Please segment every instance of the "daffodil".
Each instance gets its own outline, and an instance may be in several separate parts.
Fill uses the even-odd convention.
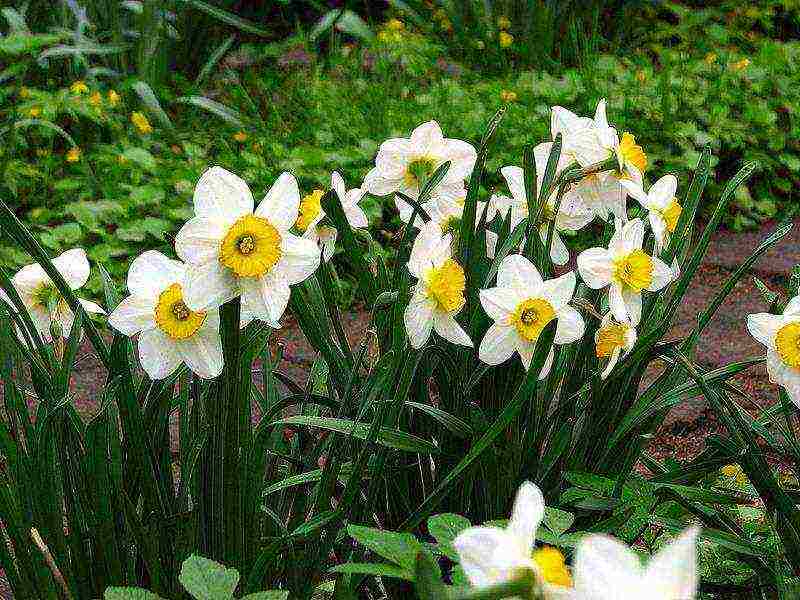
[[[92,93],[89,98],[89,102],[93,107],[97,108],[101,106],[103,101],[102,96],[100,92],[96,91],[97,92]]]
[[[400,192],[414,200],[418,199],[422,187],[439,166],[449,161],[450,167],[442,180],[433,191],[432,198],[440,196],[455,198],[462,194],[464,181],[472,172],[477,156],[475,148],[468,143],[461,140],[444,138],[439,124],[434,120],[418,126],[408,138],[393,138],[382,143],[377,154],[374,166],[366,176],[361,188],[366,192],[379,196],[384,196]],[[402,216],[408,205],[403,202],[397,204]]]
[[[11,283],[27,311],[40,337],[46,342],[52,341],[52,331],[65,338],[70,335],[74,319],[74,314],[45,271],[37,262],[21,268],[11,279]],[[66,251],[52,260],[52,264],[62,276],[72,291],[82,288],[87,282],[90,272],[90,267],[85,251],[79,248]],[[84,299],[77,299],[87,313],[105,314],[105,310],[95,303]],[[6,295],[0,289],[0,299],[4,300],[13,311],[14,306]]]
[[[299,208],[299,215],[295,225],[300,230],[304,232],[303,237],[314,241],[322,250],[322,259],[327,262],[333,255],[338,232],[336,228],[328,224],[320,224],[326,216],[321,206],[321,201],[324,194],[324,190],[315,190],[302,199]],[[364,193],[358,188],[347,190],[344,180],[340,174],[334,171],[331,177],[331,187],[338,196],[349,225],[353,228],[363,228],[368,226],[367,216],[359,205]]]
[[[693,527],[686,530],[676,539],[664,547],[643,567],[637,554],[624,544],[610,537],[602,535],[588,535],[578,543],[573,565],[574,597],[583,600],[694,600],[697,590],[696,553],[695,547],[698,529]]]
[[[751,335],[767,348],[766,361],[767,371],[771,382],[784,387],[792,402],[800,408],[800,296],[795,296],[789,302],[781,315],[765,313],[752,314],[748,316],[747,327]]]
[[[67,162],[73,163],[79,161],[81,156],[81,151],[79,147],[75,146],[71,148],[66,154],[66,158]]]
[[[576,278],[573,272],[545,281],[532,263],[521,255],[515,254],[506,257],[501,263],[497,275],[497,287],[480,290],[480,301],[486,313],[495,322],[489,328],[481,343],[479,350],[479,360],[491,365],[498,365],[509,359],[515,352],[519,354],[525,369],[530,367],[537,341],[544,328],[553,320],[557,321],[554,343],[559,345],[573,342],[584,335],[585,325],[581,314],[568,304],[574,293]],[[553,352],[552,347],[540,375],[540,379],[546,377],[552,364]]]
[[[121,302],[109,317],[109,324],[121,333],[128,336],[139,335],[138,342],[139,357],[142,367],[151,379],[164,379],[173,373],[183,362],[201,378],[214,378],[222,372],[224,362],[219,329],[219,314],[217,309],[198,311],[191,310],[184,301],[184,292],[188,273],[191,269],[179,261],[173,260],[156,251],[146,251],[134,260],[128,272],[127,284],[130,295]]]
[[[506,48],[510,47],[513,43],[514,39],[513,35],[505,31],[501,31],[498,36],[499,44],[501,48]]]
[[[460,564],[471,585],[480,588],[492,586],[512,580],[519,576],[521,570],[528,569],[533,572],[547,599],[560,597],[569,592],[572,585],[572,577],[561,552],[551,547],[535,548],[536,532],[544,516],[545,503],[541,492],[535,484],[526,481],[520,487],[517,493],[509,522],[505,528],[490,526],[471,527],[461,532],[452,542],[459,557]]]
[[[147,134],[152,133],[153,129],[148,119],[143,113],[139,112],[133,112],[131,115],[131,120],[134,125],[139,132],[143,134]]]
[[[411,299],[404,313],[404,321],[410,344],[415,348],[421,348],[428,340],[433,329],[444,339],[456,344],[472,347],[472,341],[454,318],[465,304],[466,279],[463,267],[453,259],[451,245],[453,237],[449,234],[443,235],[439,225],[431,220],[422,227],[413,245],[408,263],[408,268],[412,276],[418,280],[413,289]]]
[[[120,102],[120,95],[114,90],[109,90],[107,94],[108,100],[111,107],[116,107]]]
[[[674,232],[682,212],[682,207],[675,196],[677,189],[677,179],[672,175],[666,175],[661,178],[652,186],[648,192],[644,192],[643,187],[632,180],[624,180],[620,182],[630,195],[640,203],[648,212],[648,219],[656,239],[658,252],[660,251]]]
[[[89,89],[86,83],[82,80],[78,80],[73,83],[70,87],[71,92],[76,95],[80,95],[88,92]]]
[[[606,112],[606,102],[603,98],[597,106],[594,122],[594,128],[600,146],[592,147],[588,144],[582,145],[582,151],[577,154],[578,161],[584,166],[604,160],[614,155],[619,169],[611,174],[618,180],[630,179],[640,184],[648,163],[648,159],[642,147],[637,144],[634,135],[629,132],[623,132],[621,138],[616,129],[608,124]]]
[[[632,220],[623,226],[619,222],[607,249],[598,247],[587,249],[578,256],[577,263],[581,277],[588,287],[599,290],[609,286],[608,297],[609,307],[615,319],[619,322],[629,321],[636,326],[641,319],[642,299],[641,293],[645,290],[653,292],[662,289],[674,279],[674,270],[658,258],[647,254],[642,249],[644,234],[644,223],[638,218]]]
[[[510,103],[517,101],[517,96],[516,92],[509,90],[502,90],[500,96],[500,97],[503,102]]]
[[[569,260],[569,252],[561,237],[559,232],[580,230],[591,222],[595,215],[593,210],[585,204],[574,188],[568,188],[563,196],[557,214],[555,210],[558,194],[554,188],[548,197],[539,226],[539,232],[542,243],[546,245],[550,224],[555,220],[552,242],[550,248],[550,256],[555,265],[565,265]],[[524,183],[524,170],[516,166],[506,166],[500,169],[512,196],[495,195],[491,199],[496,209],[504,219],[510,212],[511,218],[510,224],[512,229],[528,216],[528,206]],[[552,143],[542,143],[534,148],[537,178],[537,189],[541,189],[548,160],[552,147]],[[568,165],[569,160],[563,156],[557,167],[557,173]]]
[[[595,349],[596,357],[606,364],[601,374],[601,379],[605,379],[612,371],[620,359],[625,357],[634,347],[637,339],[636,328],[628,321],[617,322],[611,313],[607,313],[603,318],[599,327],[595,334]]]
[[[175,248],[179,257],[191,266],[183,293],[187,306],[194,311],[208,310],[241,295],[243,311],[273,325],[277,325],[288,303],[291,286],[308,278],[319,266],[320,254],[314,242],[291,234],[289,230],[297,220],[300,197],[296,179],[288,172],[282,173],[255,210],[253,197],[246,183],[242,179],[220,167],[212,167],[202,175],[195,189],[194,200],[195,217],[188,221],[177,234]]]

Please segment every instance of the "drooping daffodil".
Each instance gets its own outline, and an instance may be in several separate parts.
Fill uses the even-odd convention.
[[[42,341],[49,342],[53,340],[53,332],[64,339],[69,336],[74,322],[74,314],[52,280],[37,262],[21,268],[10,280]],[[52,260],[52,264],[64,279],[71,290],[76,291],[85,285],[90,275],[90,267],[85,251],[80,248],[74,248],[63,253]],[[104,309],[92,301],[78,298],[78,301],[87,313],[105,314]],[[11,310],[15,310],[15,306],[4,292],[0,289],[0,299],[7,303]]]
[[[217,377],[222,371],[224,362],[219,329],[220,322],[218,309],[214,308],[200,311],[191,310],[184,301],[185,284],[192,268],[179,261],[171,259],[157,251],[148,251],[135,258],[128,272],[127,285],[130,293],[109,316],[109,323],[114,329],[127,336],[139,335],[138,342],[139,359],[142,367],[151,379],[157,380],[169,377],[183,362],[198,376],[206,379]]]
[[[452,257],[452,234],[443,234],[439,225],[431,220],[422,227],[413,244],[408,263],[408,268],[412,276],[418,280],[413,288],[411,300],[404,313],[404,321],[410,344],[415,348],[421,348],[428,340],[433,330],[443,338],[455,344],[471,347],[473,342],[454,318],[464,306],[466,282],[464,270]]]
[[[551,547],[535,547],[536,532],[544,516],[545,503],[541,492],[535,484],[526,481],[520,486],[515,499],[510,520],[505,528],[489,526],[470,527],[457,535],[452,544],[459,557],[460,564],[471,585],[480,588],[488,587],[518,578],[521,570],[528,569],[534,573],[539,586],[547,599],[563,597],[571,592],[572,578],[560,551]]]
[[[287,307],[290,295],[290,286],[301,282],[314,273],[320,262],[320,251],[313,240],[296,236],[289,231],[297,220],[300,197],[296,179],[288,172],[282,173],[255,210],[253,197],[246,183],[235,175],[219,167],[213,167],[201,175],[194,193],[195,217],[188,221],[177,234],[175,246],[178,256],[191,266],[183,292],[185,303],[193,311],[210,310],[238,296],[242,297],[242,312],[276,326]]]
[[[633,348],[636,344],[637,336],[635,327],[628,321],[619,322],[614,319],[613,314],[609,312],[602,319],[599,327],[595,334],[595,355],[605,365],[600,378],[605,379],[612,371],[620,359],[625,357]]]
[[[609,288],[608,295],[608,305],[615,319],[619,322],[629,321],[636,326],[641,318],[643,290],[654,292],[662,289],[673,280],[674,271],[660,259],[649,255],[642,250],[644,235],[644,223],[638,218],[630,221],[623,226],[619,222],[607,249],[598,247],[586,249],[577,258],[578,272],[588,287],[595,289]]]
[[[663,248],[675,230],[682,212],[682,207],[676,198],[677,184],[677,178],[673,175],[665,175],[653,184],[647,193],[640,184],[631,179],[620,181],[621,185],[627,190],[628,194],[638,201],[648,212],[648,217],[651,228],[655,236],[658,250]]]
[[[480,290],[480,301],[486,313],[494,322],[489,328],[481,343],[479,350],[479,360],[491,365],[498,365],[509,359],[516,351],[526,369],[530,367],[537,340],[544,329],[551,321],[557,320],[554,344],[565,344],[573,342],[582,337],[585,329],[584,321],[579,312],[568,304],[575,290],[576,278],[573,272],[545,281],[532,263],[520,254],[507,256],[501,263],[497,275],[497,287]],[[553,350],[551,349],[539,378],[546,377],[552,364]]]

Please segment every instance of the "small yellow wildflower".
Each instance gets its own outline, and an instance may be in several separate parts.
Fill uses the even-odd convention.
[[[122,165],[127,164],[128,160],[124,155],[120,154],[116,157],[118,164]]]
[[[234,137],[235,141],[240,142],[238,143],[243,143],[247,141],[248,137],[247,133],[243,131],[237,131],[239,132],[235,133],[233,137]]]
[[[503,30],[509,29],[511,25],[511,22],[509,18],[505,16],[500,16],[497,20],[497,24],[500,29]]]
[[[25,99],[30,98],[31,94],[30,90],[26,87],[22,86],[19,90],[18,94],[20,99]]]
[[[391,31],[402,31],[405,26],[403,22],[396,18],[391,18],[386,24],[386,28]]]
[[[119,104],[120,100],[120,96],[117,92],[113,90],[109,90],[107,95],[110,106],[115,107]]]
[[[517,96],[516,92],[508,90],[502,90],[500,95],[501,101],[508,103],[514,102],[517,100]]]
[[[377,39],[381,42],[386,43],[388,42],[390,38],[389,33],[388,31],[379,31],[377,35]]]
[[[102,96],[100,92],[97,91],[90,95],[89,102],[93,107],[101,107],[103,100]]]
[[[730,68],[735,71],[739,71],[743,70],[749,66],[752,62],[747,58],[742,58],[741,60],[734,62],[730,64]]]
[[[49,151],[47,149],[43,148],[37,148],[36,151],[36,155],[39,157],[45,157],[49,155]]]
[[[730,464],[721,468],[720,471],[724,476],[733,478],[738,476],[741,472],[741,467],[737,464]]]
[[[66,155],[66,161],[71,163],[78,162],[81,156],[81,151],[79,147],[75,146],[68,151]]]
[[[507,48],[511,46],[514,41],[514,36],[504,31],[499,33],[499,44],[501,48]]]
[[[144,114],[140,112],[133,112],[131,115],[131,120],[139,132],[143,134],[148,134],[152,132],[153,128]]]
[[[27,113],[30,118],[37,118],[41,116],[42,112],[41,108],[37,106],[35,106],[28,109]]]
[[[638,70],[636,74],[636,78],[639,83],[643,83],[645,82],[647,78],[646,73],[642,70]]]
[[[82,80],[78,80],[73,83],[70,87],[71,92],[76,95],[80,95],[88,92],[89,89],[86,83]]]
[[[713,64],[717,62],[718,56],[715,52],[710,52],[705,56],[704,61],[709,65]]]

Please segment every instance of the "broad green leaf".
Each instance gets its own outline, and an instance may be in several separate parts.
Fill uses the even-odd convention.
[[[409,580],[413,580],[413,573],[395,565],[384,563],[344,563],[331,568],[331,572],[346,574],[361,574],[366,575],[391,577]]]
[[[414,571],[417,553],[422,551],[422,545],[414,536],[408,533],[398,533],[367,527],[355,525],[347,525],[347,532],[352,538],[378,555],[410,572]]]
[[[470,521],[466,518],[457,514],[445,513],[432,516],[427,521],[429,534],[434,537],[439,545],[439,549],[449,558],[456,561],[458,560],[458,555],[452,546],[453,540],[463,531],[471,526]]]
[[[219,117],[234,126],[241,129],[245,129],[246,127],[243,116],[237,111],[225,105],[218,102],[202,96],[185,96],[177,99],[178,103],[189,104],[198,107]]]
[[[163,600],[162,597],[147,590],[140,588],[127,587],[123,588],[119,587],[109,587],[104,594],[104,600]]]
[[[289,596],[289,592],[280,590],[269,590],[246,595],[241,597],[240,600],[287,600]]]
[[[571,527],[575,520],[575,516],[571,513],[552,507],[545,507],[544,525],[557,537],[559,537]]]
[[[229,569],[214,561],[192,554],[182,565],[179,580],[183,587],[198,600],[231,600],[239,580],[239,573],[234,569]]]

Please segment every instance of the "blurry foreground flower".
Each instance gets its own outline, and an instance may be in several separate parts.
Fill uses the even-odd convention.
[[[31,318],[36,329],[43,341],[50,342],[53,338],[53,334],[65,338],[70,335],[74,319],[74,314],[45,271],[37,262],[24,267],[11,278],[11,282]],[[82,288],[87,282],[90,272],[90,266],[84,250],[79,247],[67,251],[52,260],[52,264],[65,280],[72,292]],[[105,310],[93,302],[82,299],[77,299],[87,313],[105,314]],[[7,303],[10,308],[15,310],[9,299],[0,289],[0,298]]]
[[[167,378],[184,362],[198,376],[206,379],[218,376],[222,371],[224,363],[219,328],[219,315],[216,309],[209,311],[191,311],[184,302],[183,293],[188,268],[181,262],[171,259],[156,251],[147,251],[134,260],[128,273],[127,284],[130,295],[122,301],[109,317],[109,324],[124,335],[131,336],[139,334],[138,347],[141,365],[150,378],[155,380]]]
[[[472,347],[472,342],[467,334],[455,320],[455,315],[464,307],[466,282],[464,270],[452,257],[451,243],[452,239],[450,234],[443,235],[438,224],[432,221],[424,225],[414,242],[408,264],[409,272],[418,280],[412,291],[412,297],[404,313],[404,321],[410,344],[415,348],[421,348],[428,340],[433,329],[444,339],[456,344]]]
[[[622,180],[620,183],[634,199],[638,201],[648,212],[648,217],[651,228],[655,236],[657,244],[657,253],[661,250],[674,232],[682,212],[682,207],[675,196],[677,189],[677,178],[673,175],[665,175],[653,184],[648,192],[644,192],[643,187],[632,180]]]
[[[545,503],[541,492],[535,484],[526,481],[519,487],[507,528],[484,526],[467,528],[453,540],[453,546],[458,554],[461,566],[470,583],[477,587],[488,587],[518,578],[520,569],[530,569],[543,589],[546,598],[559,597],[571,588],[572,578],[562,555],[557,549],[550,547],[535,548],[536,532],[544,516]]]
[[[143,134],[147,134],[152,133],[153,129],[149,121],[146,116],[142,113],[137,111],[131,114],[131,120],[134,125],[139,132]]]
[[[113,90],[109,90],[107,94],[108,100],[111,107],[116,107],[120,102],[120,96],[117,92]]]
[[[82,80],[78,80],[73,83],[70,87],[71,92],[76,95],[80,95],[88,92],[89,89],[86,83]]]
[[[607,313],[602,320],[600,326],[595,334],[595,356],[606,364],[601,374],[601,379],[605,379],[615,367],[620,358],[624,358],[635,346],[637,338],[636,329],[627,321],[617,322],[613,317],[612,313]]]
[[[514,36],[504,31],[501,31],[498,36],[499,44],[501,48],[507,48],[511,46],[514,41]]]
[[[624,544],[610,537],[602,535],[588,535],[579,542],[573,565],[574,597],[581,600],[694,600],[697,589],[696,554],[696,541],[699,531],[693,527],[686,530],[676,539],[663,548],[649,560],[646,566],[642,566],[638,555]]]
[[[195,188],[194,199],[195,217],[188,221],[177,234],[175,246],[178,256],[191,265],[184,290],[185,302],[192,311],[213,309],[241,294],[242,312],[277,327],[289,301],[291,286],[308,278],[318,267],[320,259],[317,247],[312,241],[293,235],[289,231],[297,220],[300,198],[296,179],[288,172],[282,173],[255,210],[253,197],[245,181],[220,167],[212,167],[203,173]]]
[[[781,315],[765,313],[752,314],[747,317],[747,327],[751,335],[767,348],[766,365],[770,381],[785,388],[788,395],[794,404],[800,407],[800,295],[791,299]]]
[[[89,99],[89,103],[94,107],[100,107],[103,101],[101,93],[98,90],[90,95]]]
[[[576,281],[574,272],[567,273],[557,278],[544,281],[535,266],[522,255],[515,254],[506,257],[500,265],[497,275],[497,287],[480,290],[480,301],[486,313],[495,322],[489,328],[481,343],[479,350],[479,360],[491,365],[498,365],[509,359],[514,353],[518,353],[526,370],[530,367],[537,341],[544,328],[553,320],[557,320],[554,344],[566,344],[575,341],[583,336],[585,328],[583,319],[579,312],[568,304],[574,292]],[[546,377],[552,364],[553,352],[552,347],[538,378]]]
[[[73,146],[66,154],[66,158],[67,162],[73,163],[79,161],[81,157],[81,151],[79,147]]]
[[[646,254],[642,249],[644,234],[644,224],[638,217],[621,227],[619,222],[607,249],[596,247],[585,250],[577,258],[577,265],[581,277],[588,287],[595,289],[609,287],[608,298],[608,305],[615,319],[619,322],[629,321],[636,326],[641,319],[642,301],[641,294],[643,290],[658,291],[670,283],[674,276],[674,271],[659,258]]]

